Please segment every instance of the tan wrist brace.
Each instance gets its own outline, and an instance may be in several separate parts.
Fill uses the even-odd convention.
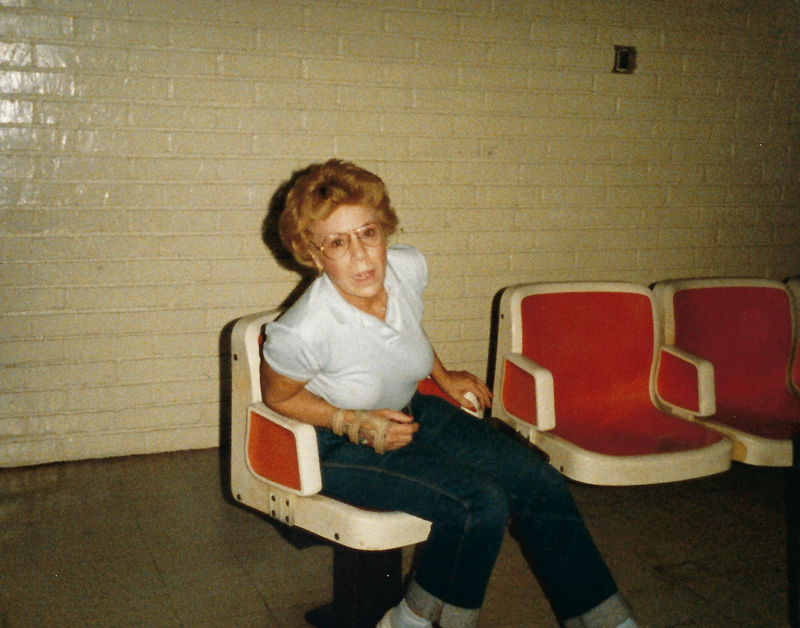
[[[340,437],[346,433],[351,443],[369,445],[378,453],[383,454],[385,450],[387,433],[392,421],[370,412],[358,410],[354,411],[353,421],[348,422],[346,417],[347,410],[337,409],[332,418],[332,431]]]
[[[342,436],[344,433],[346,421],[346,414],[347,410],[340,408],[338,408],[334,413],[331,420],[331,428],[334,433],[338,436]]]

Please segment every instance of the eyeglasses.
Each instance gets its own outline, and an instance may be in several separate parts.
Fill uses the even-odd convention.
[[[383,236],[381,227],[379,223],[373,222],[352,231],[332,234],[325,237],[319,246],[311,240],[311,244],[330,260],[337,260],[343,257],[347,253],[353,234],[357,236],[360,242],[366,246],[373,247],[379,246],[383,241]]]

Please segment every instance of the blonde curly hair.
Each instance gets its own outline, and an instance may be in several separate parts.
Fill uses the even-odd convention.
[[[308,267],[314,266],[311,250],[311,225],[318,220],[325,220],[342,205],[361,205],[374,209],[377,213],[377,220],[386,236],[392,235],[396,231],[399,221],[390,201],[386,185],[380,177],[350,162],[332,158],[324,163],[313,164],[303,171],[286,194],[285,205],[278,222],[278,230],[282,243],[299,264]]]

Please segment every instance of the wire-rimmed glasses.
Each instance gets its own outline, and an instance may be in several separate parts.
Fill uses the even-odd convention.
[[[371,222],[355,230],[327,235],[319,245],[311,240],[312,245],[330,260],[337,260],[343,257],[347,253],[353,235],[358,236],[359,241],[366,246],[373,247],[379,246],[383,241],[383,235],[381,227],[378,222]]]

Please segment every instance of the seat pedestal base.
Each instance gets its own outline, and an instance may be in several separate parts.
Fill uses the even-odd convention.
[[[787,480],[786,501],[787,549],[787,571],[789,586],[789,623],[792,628],[800,628],[800,435],[795,435],[793,439],[793,464],[789,471]]]
[[[334,548],[334,569],[333,578],[334,598],[332,603],[310,611],[306,615],[306,620],[316,628],[374,628],[385,612],[403,598],[402,565],[402,548],[383,551],[362,551],[337,545]]]

